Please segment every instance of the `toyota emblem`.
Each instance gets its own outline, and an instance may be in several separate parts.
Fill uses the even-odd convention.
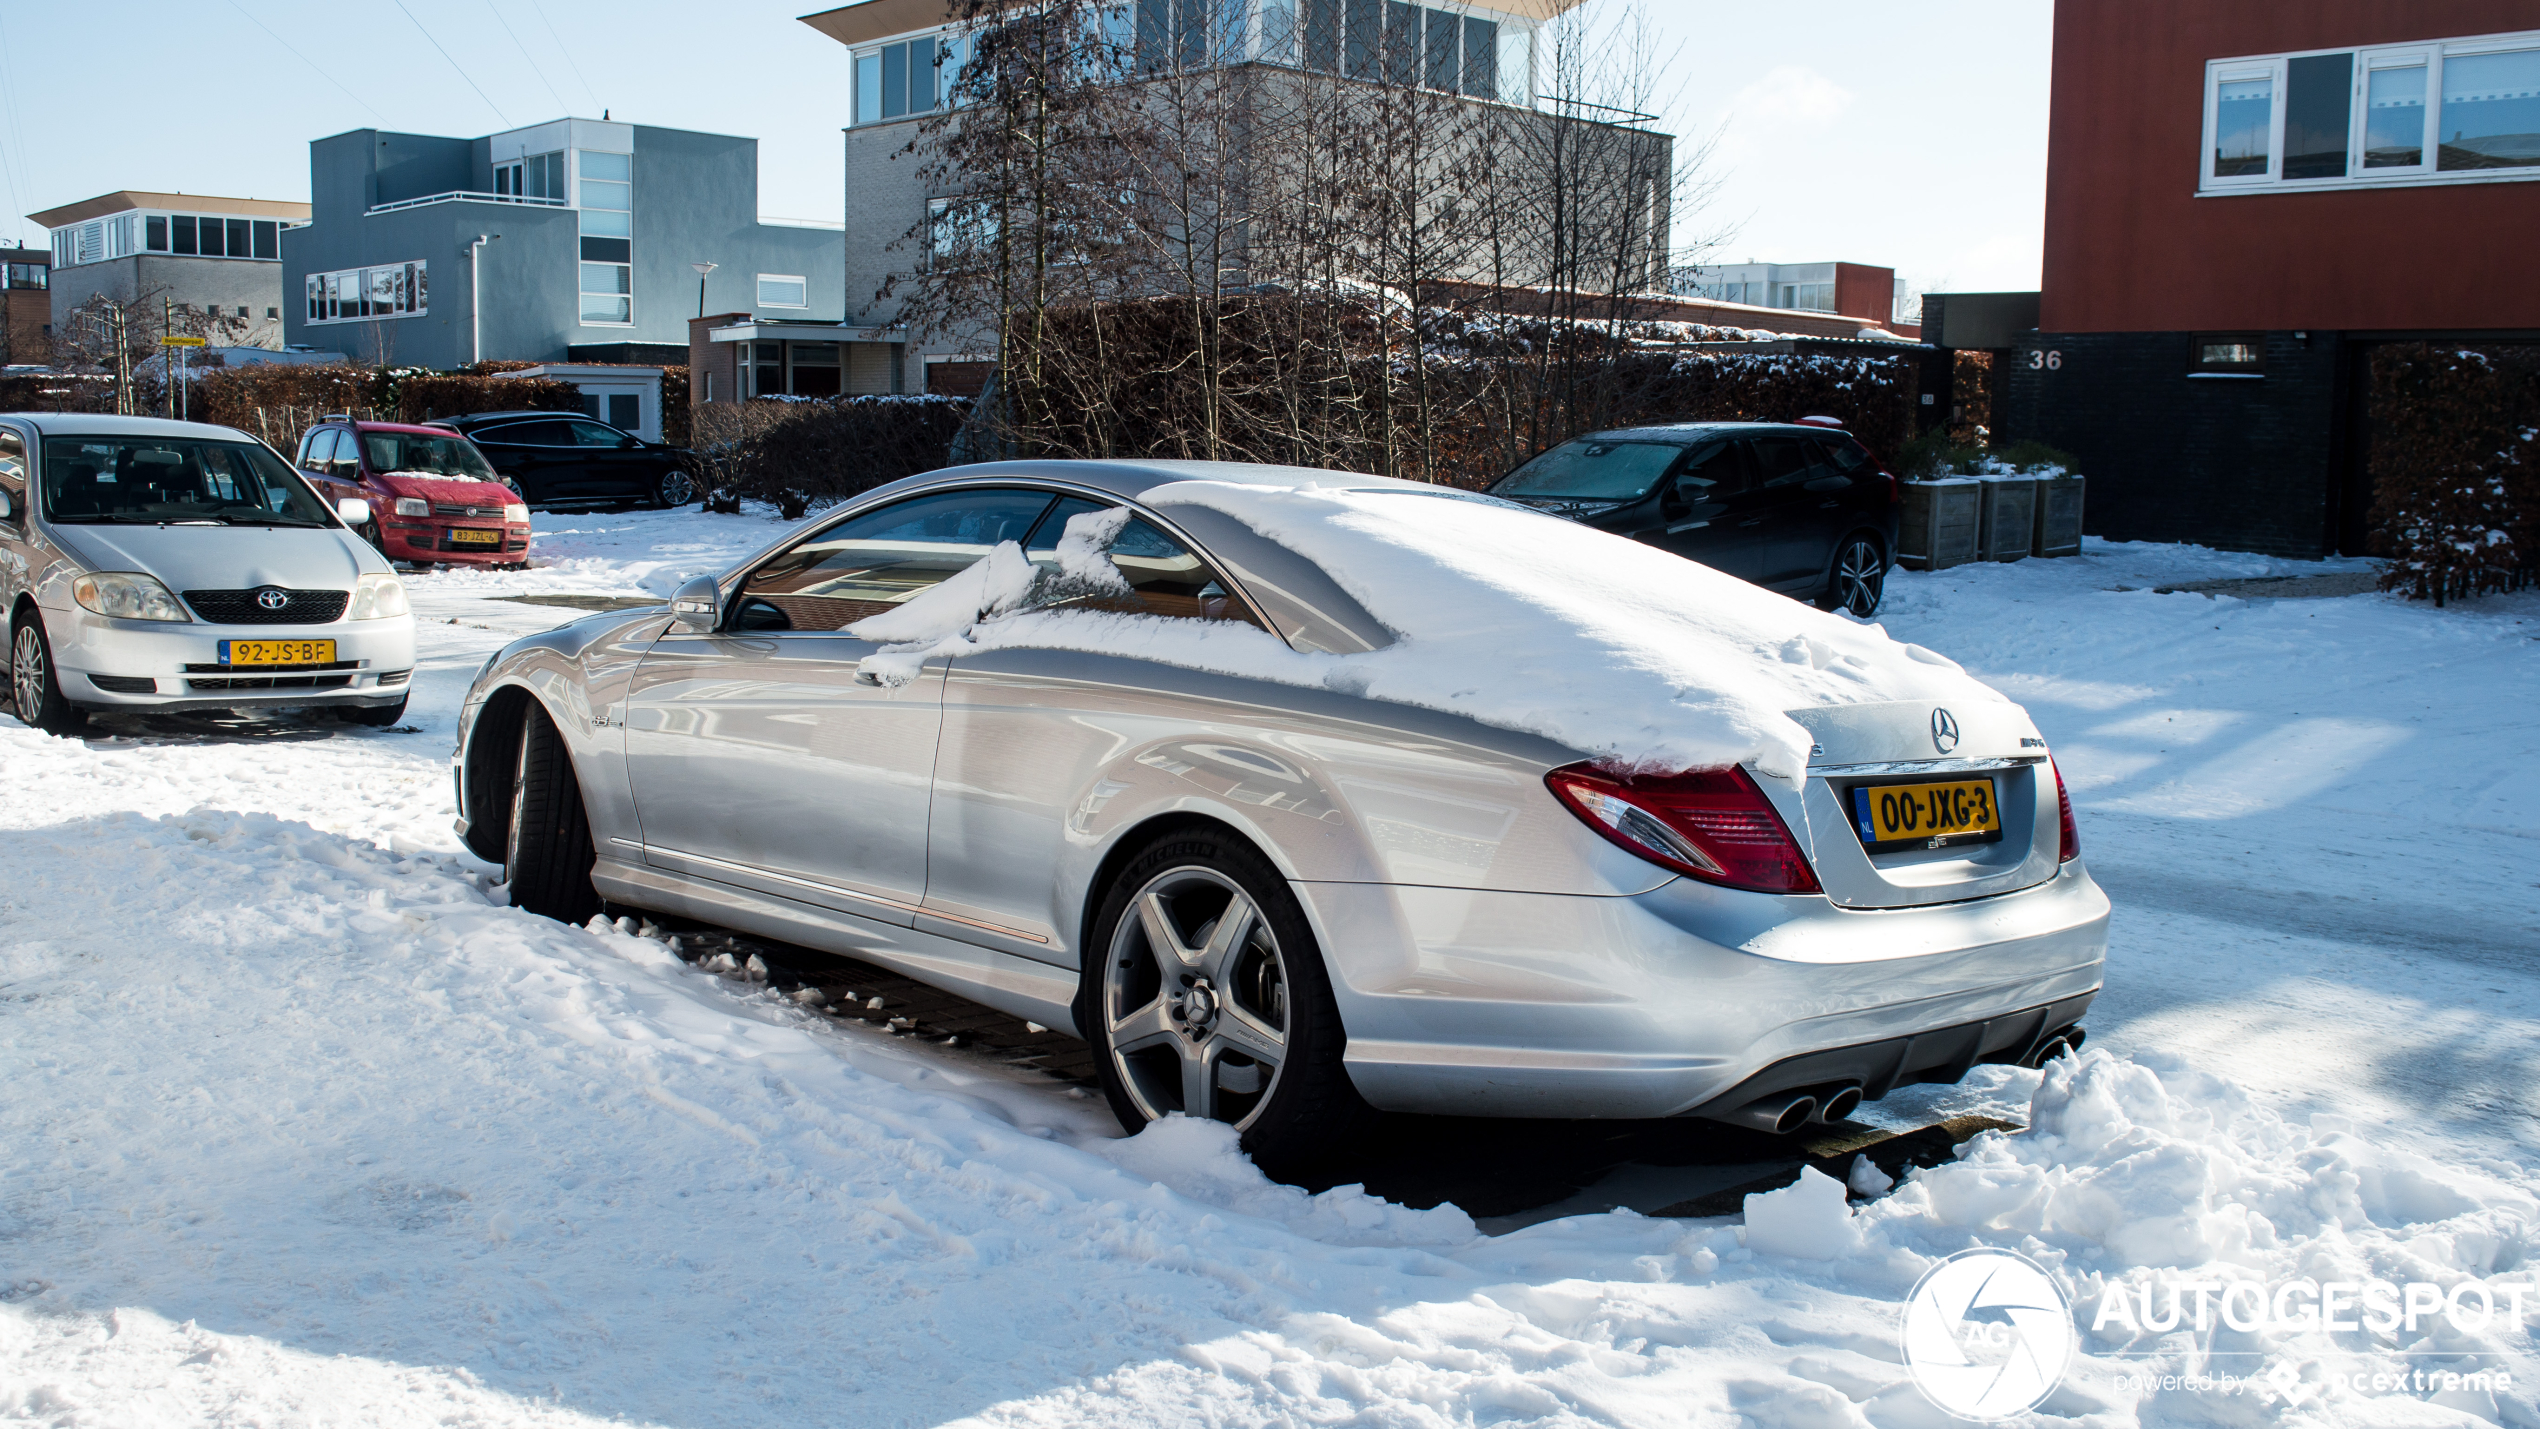
[[[255,598],[258,605],[268,611],[281,611],[291,602],[288,593],[279,589],[267,588],[257,592]]]
[[[1930,723],[1932,739],[1937,751],[1945,755],[1955,750],[1960,741],[1960,728],[1953,715],[1944,708],[1935,708]]]

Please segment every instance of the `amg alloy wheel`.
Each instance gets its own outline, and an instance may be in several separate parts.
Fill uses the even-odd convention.
[[[1297,1169],[1344,1146],[1368,1113],[1341,1067],[1345,1040],[1317,950],[1286,882],[1256,851],[1212,830],[1177,836],[1151,846],[1122,873],[1095,923],[1100,957],[1090,959],[1078,1006],[1078,1023],[1095,1044],[1103,1086],[1123,1126],[1133,1132],[1175,1113],[1230,1123],[1243,1132],[1243,1147],[1272,1172]]]
[[[12,645],[11,692],[15,712],[22,723],[52,735],[67,736],[86,724],[85,712],[71,705],[61,692],[40,618],[31,614],[17,624]]]
[[[1838,549],[1826,593],[1818,600],[1822,609],[1843,611],[1865,619],[1875,614],[1881,602],[1886,564],[1884,553],[1877,541],[1866,535],[1856,535],[1846,539]]]
[[[696,499],[697,489],[694,480],[684,468],[674,467],[662,474],[658,481],[654,501],[656,507],[666,509],[682,506]]]

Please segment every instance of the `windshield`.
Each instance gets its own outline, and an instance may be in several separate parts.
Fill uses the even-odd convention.
[[[1647,493],[1686,448],[1672,443],[1578,439],[1546,451],[1494,485],[1489,492],[1494,496],[1616,500],[1633,500]]]
[[[375,472],[435,475],[492,482],[498,480],[474,444],[457,435],[431,436],[409,433],[362,431],[361,436],[368,467]]]
[[[45,516],[57,523],[101,522],[319,526],[333,525],[330,513],[291,469],[266,448],[250,443],[133,437],[48,439],[43,447],[42,494]]]

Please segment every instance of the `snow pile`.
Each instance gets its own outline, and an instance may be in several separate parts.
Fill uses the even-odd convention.
[[[1803,775],[1813,739],[1785,710],[1823,705],[1915,700],[1994,703],[2003,699],[1941,656],[1635,541],[1484,498],[1394,488],[1275,487],[1192,479],[1147,492],[1150,504],[1219,510],[1317,563],[1398,637],[1389,648],[1355,655],[1304,653],[1249,625],[1029,608],[1030,568],[1018,551],[992,553],[935,601],[931,592],[853,629],[865,638],[905,642],[876,673],[905,680],[926,656],[984,648],[1055,648],[1110,653],[1447,711],[1494,726],[1540,734],[1612,764],[1643,769],[1714,768],[1750,762],[1763,773],[1795,782]]]

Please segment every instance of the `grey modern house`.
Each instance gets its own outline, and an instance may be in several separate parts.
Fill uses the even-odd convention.
[[[1536,120],[1553,60],[1542,30],[1580,0],[1123,0],[1106,8],[1106,33],[1128,58],[1132,80],[1166,68],[1258,67],[1272,74],[1328,76],[1344,90],[1383,84],[1417,88],[1515,128]],[[844,133],[847,318],[870,327],[868,341],[902,365],[897,390],[975,394],[993,361],[984,327],[968,332],[907,333],[895,305],[875,295],[925,261],[926,246],[903,241],[939,222],[960,196],[928,185],[921,156],[911,152],[921,124],[953,101],[952,84],[976,41],[955,0],[855,0],[800,20],[849,50]],[[1647,177],[1672,171],[1672,137],[1633,123],[1599,125],[1598,164],[1634,168],[1648,191],[1631,200],[1614,198],[1624,187],[1591,177],[1582,187],[1617,210],[1618,246],[1646,252],[1644,288],[1663,289],[1671,190]],[[742,324],[717,327],[715,341],[741,341]],[[1308,206],[1319,200],[1302,192],[1287,201]]]
[[[601,120],[568,118],[481,137],[456,138],[361,129],[312,142],[310,222],[283,235],[281,262],[288,342],[349,352],[359,360],[447,368],[479,360],[674,364],[687,362],[689,320],[702,310],[833,321],[845,314],[843,236],[837,228],[760,221],[756,140]]]
[[[179,330],[202,332],[225,344],[278,348],[283,343],[285,307],[279,252],[280,233],[308,220],[309,206],[295,202],[138,191],[117,191],[27,216],[49,230],[52,254],[49,267],[51,331],[66,332],[72,311],[96,295],[143,308],[154,323],[173,313],[186,316]]]

